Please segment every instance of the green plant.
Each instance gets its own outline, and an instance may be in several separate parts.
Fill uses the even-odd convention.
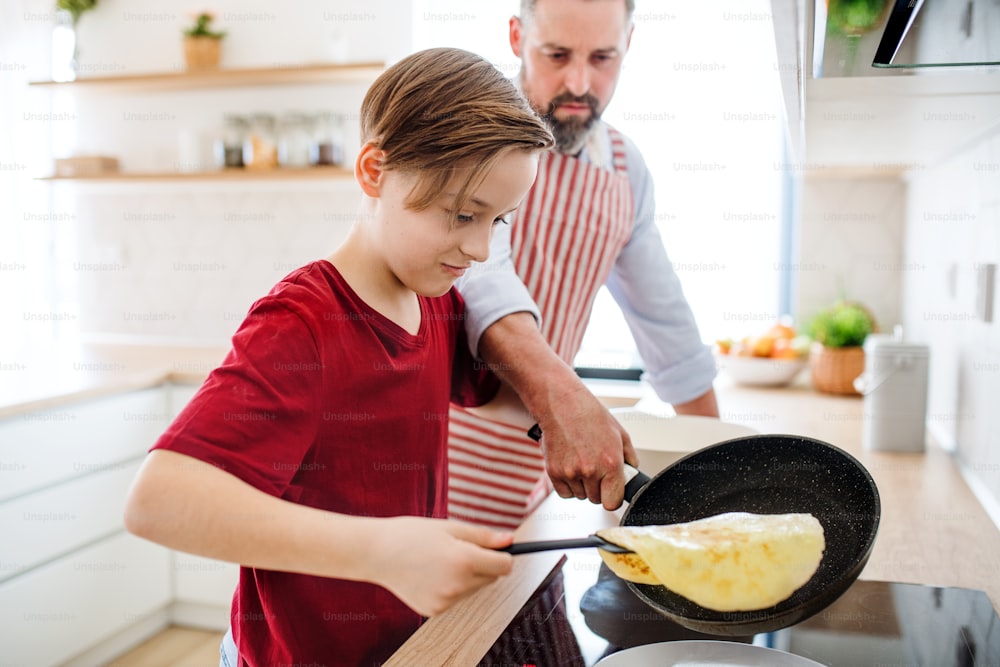
[[[223,31],[215,31],[211,30],[210,25],[214,18],[214,14],[207,12],[200,12],[195,17],[195,23],[193,27],[184,30],[185,35],[191,37],[207,37],[217,39],[221,39],[227,34]]]
[[[96,7],[97,0],[56,0],[56,8],[71,13],[73,23],[76,24],[83,13]]]
[[[876,330],[876,322],[870,311],[861,304],[840,300],[831,306],[822,310],[812,319],[807,328],[808,333],[813,340],[818,342],[826,347],[835,348],[858,346],[862,345],[867,335]]]
[[[829,0],[827,7],[827,28],[845,35],[859,35],[873,29],[879,24],[883,17],[888,4],[887,0]]]

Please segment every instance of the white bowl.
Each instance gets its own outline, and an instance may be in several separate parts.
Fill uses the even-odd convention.
[[[782,386],[790,384],[796,377],[808,364],[808,358],[785,359],[727,355],[716,355],[717,366],[738,384],[758,386]]]
[[[639,408],[614,408],[610,411],[628,432],[639,459],[641,471],[651,476],[691,452],[734,438],[757,434],[756,429],[708,417],[684,415],[663,415]]]

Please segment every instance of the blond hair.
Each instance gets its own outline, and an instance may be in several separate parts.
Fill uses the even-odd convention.
[[[370,87],[361,106],[361,139],[384,151],[383,169],[406,171],[417,174],[417,183],[405,204],[413,210],[424,210],[439,197],[449,182],[461,171],[466,177],[456,196],[454,207],[456,214],[499,158],[509,150],[541,151],[552,147],[554,142],[549,130],[532,109],[515,85],[489,62],[470,52],[453,48],[433,48],[407,56],[383,72]]]

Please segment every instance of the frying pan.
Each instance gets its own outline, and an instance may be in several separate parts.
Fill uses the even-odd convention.
[[[626,582],[630,590],[649,606],[687,629],[711,635],[738,637],[773,631],[791,626],[824,609],[846,591],[862,571],[872,551],[880,519],[880,497],[872,476],[854,457],[839,448],[816,439],[794,435],[769,434],[740,437],[717,443],[686,455],[650,478],[641,472],[626,485],[625,499],[630,503],[621,520],[622,527],[689,522],[727,512],[746,512],[760,514],[810,513],[823,525],[826,548],[815,575],[790,597],[772,607],[753,611],[725,612],[706,609],[664,587]],[[532,429],[532,437],[540,436],[538,429]]]

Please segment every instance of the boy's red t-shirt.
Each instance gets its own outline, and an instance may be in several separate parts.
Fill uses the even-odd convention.
[[[233,338],[231,351],[153,447],[189,455],[214,465],[269,494],[304,505],[345,514],[378,517],[409,515],[444,518],[447,510],[447,423],[449,399],[465,406],[480,405],[495,394],[499,383],[469,354],[463,323],[464,304],[455,289],[439,298],[420,298],[422,321],[417,335],[412,335],[362,302],[331,263],[319,260],[291,273],[254,305]],[[371,584],[242,567],[231,613],[233,633],[243,664],[257,666],[282,664],[365,665],[383,663],[421,623],[420,617],[384,588]]]

